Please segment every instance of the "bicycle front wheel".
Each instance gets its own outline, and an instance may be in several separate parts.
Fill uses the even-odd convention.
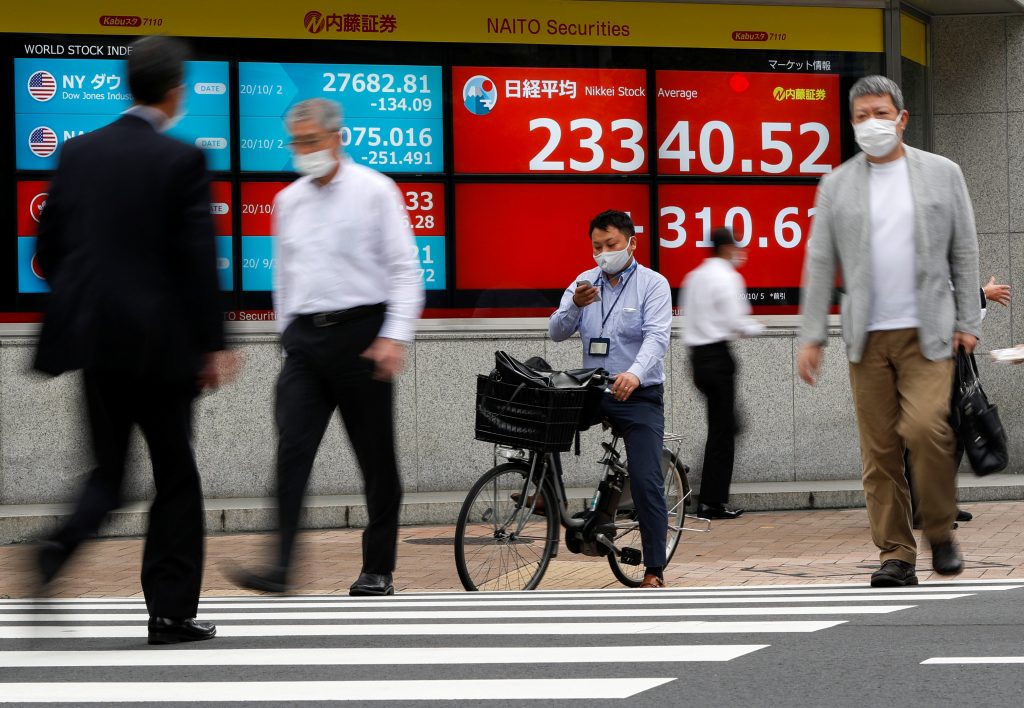
[[[455,532],[455,559],[460,580],[466,590],[530,590],[535,588],[543,577],[558,542],[558,506],[547,483],[539,487],[531,477],[529,467],[520,463],[506,463],[489,470],[474,484],[462,506]]]
[[[670,450],[662,448],[663,486],[668,516],[668,526],[665,540],[666,546],[666,567],[673,556],[682,533],[685,517],[685,507],[691,494],[684,465]],[[642,545],[637,513],[631,499],[620,504],[615,520],[616,536],[615,543],[617,547],[641,549]],[[609,554],[608,559],[612,572],[620,582],[628,587],[639,587],[644,576],[646,558],[642,558],[638,565],[625,564],[616,554]]]

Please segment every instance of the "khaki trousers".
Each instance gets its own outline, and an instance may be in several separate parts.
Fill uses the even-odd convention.
[[[896,559],[915,565],[917,552],[912,525],[910,491],[904,475],[903,450],[909,448],[914,487],[918,495],[918,508],[925,538],[932,543],[949,539],[956,512],[954,449],[954,438],[948,419],[954,363],[952,359],[931,362],[922,355],[916,329],[869,332],[861,363],[850,363],[850,380],[858,422],[866,503],[873,541],[880,550],[880,561]]]

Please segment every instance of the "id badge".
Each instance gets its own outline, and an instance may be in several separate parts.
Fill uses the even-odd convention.
[[[609,352],[610,340],[611,339],[599,337],[590,339],[589,342],[588,352],[590,356],[599,356],[597,357],[607,356]]]

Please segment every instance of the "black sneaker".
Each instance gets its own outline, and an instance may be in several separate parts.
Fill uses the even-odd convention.
[[[891,559],[882,563],[881,567],[871,575],[871,587],[900,587],[918,585],[918,580],[914,566],[901,560]]]
[[[956,521],[959,522],[968,522],[973,520],[973,514],[970,512],[963,509],[957,508]]]

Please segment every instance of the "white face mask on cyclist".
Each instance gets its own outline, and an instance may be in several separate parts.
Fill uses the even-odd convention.
[[[603,252],[594,255],[594,259],[598,266],[606,273],[610,275],[614,275],[622,271],[628,264],[632,256],[629,246],[628,240],[626,247],[620,250]]]

